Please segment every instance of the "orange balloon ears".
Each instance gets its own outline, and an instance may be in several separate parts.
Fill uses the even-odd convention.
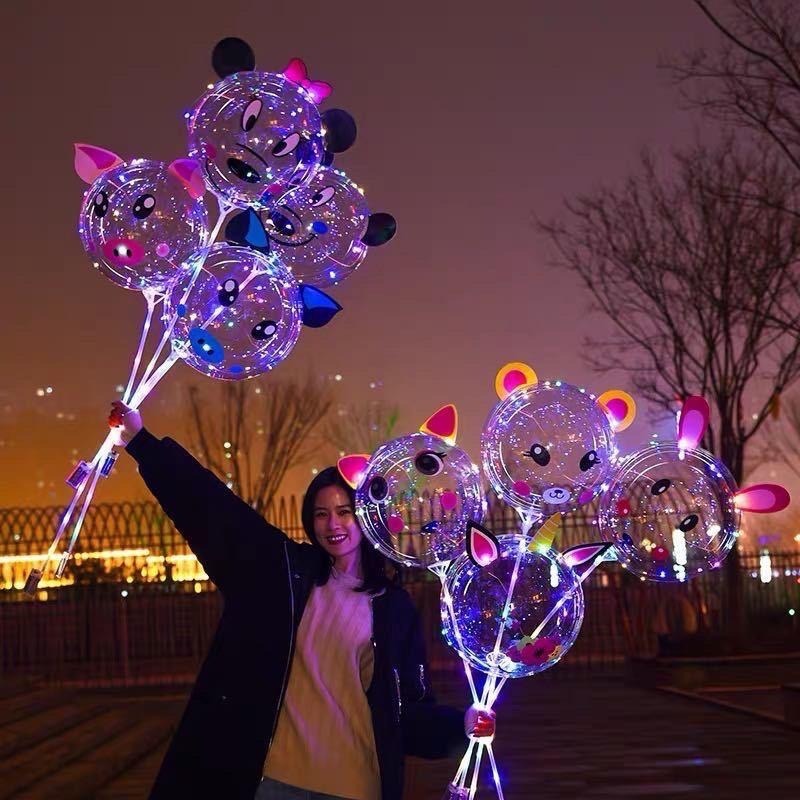
[[[426,420],[420,428],[420,432],[433,435],[443,439],[449,446],[454,446],[456,442],[458,426],[458,412],[454,405],[450,404],[442,407]]]
[[[739,490],[734,497],[734,504],[740,511],[760,513],[768,513],[777,512],[787,508],[791,501],[790,493],[782,486],[775,484],[756,484]]]
[[[183,158],[172,161],[168,168],[168,172],[178,179],[184,186],[192,198],[196,200],[202,197],[206,190],[202,175],[202,168],[199,162],[193,159]]]
[[[695,449],[699,446],[707,427],[710,416],[709,403],[701,396],[693,395],[685,399],[678,414],[678,445],[681,450]]]
[[[495,390],[501,401],[517,388],[527,385],[533,385],[538,382],[538,378],[534,370],[528,365],[522,362],[510,362],[503,366],[496,375],[495,380]]]
[[[362,482],[365,476],[370,458],[368,454],[351,454],[340,458],[337,463],[337,468],[341,476],[353,489],[357,489]]]
[[[123,158],[108,150],[92,145],[80,143],[74,143],[74,168],[79,177],[88,184],[92,183],[103,173],[124,163]]]
[[[619,432],[624,430],[630,426],[636,417],[636,405],[632,396],[622,390],[609,390],[599,396],[597,402],[606,414],[614,431]]]
[[[487,566],[497,559],[499,552],[498,541],[493,533],[476,522],[470,521],[467,526],[466,537],[466,549],[469,559],[477,566],[482,567]]]

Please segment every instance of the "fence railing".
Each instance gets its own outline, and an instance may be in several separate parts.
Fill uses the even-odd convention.
[[[52,681],[77,684],[184,681],[194,675],[209,645],[221,608],[221,599],[186,544],[155,502],[99,504],[89,511],[77,555],[64,581],[42,581],[36,602],[21,592],[28,571],[47,549],[62,508],[0,509],[0,674],[40,675]],[[684,585],[645,584],[613,564],[594,572],[585,585],[586,613],[580,637],[563,664],[593,668],[616,664],[629,655],[653,655],[671,639],[690,634],[712,634],[720,629],[724,614],[721,573],[708,573]],[[773,553],[766,567],[759,554],[743,553],[740,559],[747,623],[767,645],[771,636],[785,636],[800,624],[800,552]],[[440,634],[439,583],[431,573],[407,569],[402,578],[422,614],[429,650],[435,664],[455,663]],[[559,541],[560,549],[597,538],[591,511],[566,517]],[[295,497],[281,501],[265,515],[295,540],[304,538]],[[499,533],[519,528],[514,510],[497,503],[490,505],[487,525]]]

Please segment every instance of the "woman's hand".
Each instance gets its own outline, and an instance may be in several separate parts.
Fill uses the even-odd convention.
[[[468,737],[477,739],[493,737],[495,733],[496,721],[496,715],[493,710],[477,707],[473,705],[465,712],[464,722],[465,732]]]
[[[142,419],[138,410],[129,407],[120,401],[114,401],[111,405],[111,411],[108,418],[109,425],[115,432],[115,444],[121,446],[126,447],[133,437],[142,429],[143,425]]]

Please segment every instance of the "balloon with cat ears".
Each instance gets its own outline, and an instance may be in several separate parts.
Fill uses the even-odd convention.
[[[485,502],[478,468],[456,444],[458,416],[455,406],[447,405],[434,412],[421,426],[418,432],[382,443],[373,454],[353,454],[339,459],[337,467],[343,478],[356,492],[356,512],[365,535],[386,557],[408,566],[431,567],[448,562],[463,551],[464,533],[468,519],[480,520],[485,512]]]

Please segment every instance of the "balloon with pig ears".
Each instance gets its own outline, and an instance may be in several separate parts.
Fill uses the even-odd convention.
[[[628,570],[644,579],[666,582],[680,582],[718,567],[734,546],[740,529],[741,512],[769,513],[785,509],[790,503],[789,493],[781,486],[774,484],[758,484],[739,489],[725,465],[700,446],[710,415],[708,403],[700,396],[690,396],[684,401],[678,420],[677,441],[649,447],[624,458],[600,502],[599,523],[603,539],[613,544],[620,562]]]
[[[447,405],[435,412],[420,428],[419,432],[383,443],[372,455],[348,455],[339,460],[338,465],[341,474],[356,491],[356,512],[364,533],[374,546],[390,559],[409,566],[432,567],[448,562],[462,552],[467,521],[483,519],[485,505],[478,468],[456,444],[458,418],[455,406]]]
[[[209,242],[208,217],[202,197],[205,191],[199,164],[191,159],[178,159],[168,164],[144,159],[125,160],[111,151],[89,144],[76,144],[74,164],[77,173],[89,186],[81,208],[78,228],[83,247],[97,269],[116,284],[126,289],[163,291],[181,277],[183,260]]]
[[[628,427],[635,417],[635,402],[623,391],[609,391],[597,397],[578,387],[559,381],[540,382],[532,367],[520,362],[505,365],[496,376],[495,387],[500,400],[489,416],[482,433],[481,448],[484,472],[498,495],[524,518],[536,519],[553,513],[573,510],[591,501],[612,472],[617,456],[616,433]]]

